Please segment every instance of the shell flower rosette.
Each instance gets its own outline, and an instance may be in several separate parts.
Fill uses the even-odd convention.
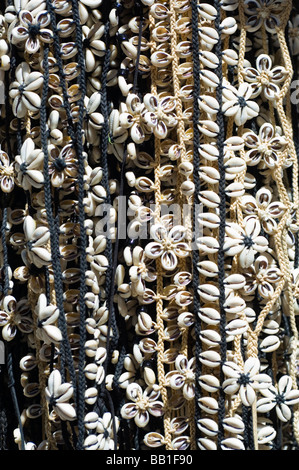
[[[173,271],[176,267],[178,263],[178,258],[186,258],[189,254],[189,248],[187,243],[183,241],[184,239],[186,230],[184,226],[178,225],[173,227],[168,231],[166,227],[161,224],[154,224],[150,230],[151,237],[154,241],[147,244],[144,251],[146,256],[151,259],[155,259],[160,258],[163,269],[167,271]]]
[[[259,130],[258,135],[252,131],[246,131],[243,135],[244,142],[246,150],[245,156],[247,165],[252,166],[258,165],[260,163],[271,169],[275,168],[279,163],[280,156],[287,150],[287,142],[285,137],[281,135],[281,131],[279,128],[275,129],[270,123],[263,123]]]
[[[253,357],[246,360],[242,369],[236,362],[228,361],[223,366],[223,371],[226,377],[225,381],[223,383],[223,388],[225,393],[231,395],[239,393],[243,404],[246,406],[251,406],[256,399],[256,391],[268,390],[271,384],[271,377],[266,374],[260,372],[260,361],[256,358]]]
[[[43,83],[43,76],[41,72],[31,70],[27,62],[23,62],[16,67],[15,80],[10,84],[9,95],[13,99],[12,107],[14,115],[19,118],[24,118],[28,112],[28,111],[35,112],[39,110],[41,103],[40,89]]]
[[[18,16],[19,21],[19,25],[16,25],[11,31],[11,37],[12,43],[19,47],[24,44],[25,51],[31,54],[34,54],[40,50],[41,43],[50,43],[53,38],[52,30],[46,27],[50,25],[50,14],[45,10],[34,15],[29,11],[22,9]]]
[[[249,82],[252,89],[252,98],[257,98],[260,94],[266,100],[275,100],[278,96],[280,92],[280,85],[283,84],[287,76],[287,72],[284,66],[272,66],[272,61],[271,57],[265,54],[258,55],[256,62],[256,68],[250,67],[246,67],[244,70],[244,79]]]
[[[126,389],[126,395],[128,400],[132,401],[122,406],[121,413],[122,417],[126,419],[134,419],[135,423],[138,427],[144,428],[149,422],[150,415],[157,417],[161,417],[163,414],[163,403],[157,399],[161,396],[159,391],[155,391],[152,387],[148,387],[143,391],[140,385],[135,383],[127,385],[129,386]]]

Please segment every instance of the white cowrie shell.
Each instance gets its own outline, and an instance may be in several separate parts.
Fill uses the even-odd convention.
[[[194,168],[192,163],[190,162],[185,161],[180,164],[178,168],[179,173],[180,173],[187,178],[188,177],[192,175],[193,173]]]
[[[198,429],[206,435],[212,437],[217,436],[218,432],[218,424],[213,419],[209,418],[200,418],[197,423]]]
[[[221,337],[217,331],[210,329],[204,329],[206,330],[201,330],[200,335],[199,335],[202,342],[206,344],[209,347],[216,347],[220,344],[221,340]]]
[[[150,13],[155,19],[162,20],[167,19],[170,14],[169,10],[164,4],[160,3],[155,3],[157,4],[152,5],[150,9]]]
[[[244,432],[245,426],[242,420],[239,416],[234,416],[232,417],[228,417],[224,418],[223,422],[223,426],[225,430],[231,433],[236,434],[240,434]]]
[[[225,165],[226,178],[228,179],[229,176],[233,175],[233,177],[238,174],[242,173],[246,168],[246,162],[241,158],[237,157],[233,157],[228,160]]]
[[[217,169],[210,166],[201,166],[199,170],[199,177],[206,182],[212,184],[217,184],[220,179],[220,175],[218,170]]]
[[[217,240],[216,239],[212,237],[204,236],[205,237],[200,237],[196,240],[197,246],[199,250],[205,253],[212,254],[217,252],[219,248],[219,244]]]
[[[201,307],[198,314],[199,318],[204,322],[210,325],[218,325],[220,321],[220,314],[215,308],[209,307]]]
[[[198,31],[199,33],[200,38],[204,41],[209,44],[214,45],[218,42],[219,37],[217,32],[214,28],[206,26],[202,27],[199,27]]]
[[[238,27],[237,23],[234,17],[227,17],[220,23],[221,32],[226,35],[230,35],[234,34]]]
[[[188,328],[192,326],[194,322],[194,317],[193,313],[189,312],[183,312],[178,316],[177,321],[178,326],[182,328]]]
[[[224,306],[225,311],[229,314],[237,314],[243,311],[246,305],[244,300],[240,297],[233,295],[231,295],[226,298]]]
[[[277,434],[275,430],[272,426],[263,426],[258,432],[258,443],[261,445],[266,444],[274,440]]]
[[[209,70],[204,69],[200,71],[200,77],[203,83],[209,87],[213,88],[212,89],[216,88],[219,84],[219,79],[217,75]]]
[[[208,367],[213,368],[217,367],[220,365],[221,361],[221,357],[219,353],[215,351],[209,350],[211,351],[205,351],[199,354],[199,358],[200,362]]]
[[[84,424],[86,428],[86,429],[91,430],[89,429],[94,429],[98,426],[97,425],[99,418],[98,414],[95,412],[90,412],[86,414],[84,420]]]
[[[212,397],[200,397],[198,401],[199,407],[208,414],[217,414],[218,410],[218,403],[216,399]]]
[[[200,131],[200,132],[209,137],[215,137],[218,135],[219,131],[219,127],[217,123],[209,120],[200,120],[198,124],[198,128]]]
[[[171,64],[172,60],[173,59],[171,55],[166,52],[162,51],[155,51],[151,56],[151,61],[154,66],[159,68],[164,67],[166,67]]]
[[[198,107],[207,113],[214,115],[218,113],[219,108],[219,104],[217,100],[213,97],[208,95],[201,95],[199,99],[198,100]]]
[[[229,65],[237,65],[238,61],[238,56],[237,52],[231,49],[227,49],[222,52],[222,57],[224,61],[225,62]]]
[[[143,441],[147,447],[154,448],[160,447],[164,445],[164,436],[156,432],[148,432],[144,437]]]
[[[145,192],[149,192],[153,191],[154,187],[153,181],[146,177],[140,177],[136,179],[135,187],[138,191]]]
[[[63,38],[66,38],[70,36],[75,29],[75,25],[74,21],[68,18],[66,18],[64,19],[59,21],[57,25],[57,29],[59,32],[59,36]]]
[[[269,353],[273,352],[279,348],[280,346],[280,342],[279,338],[275,335],[268,335],[267,337],[262,340],[259,346],[259,349],[264,353]]]
[[[272,320],[265,320],[264,324],[262,329],[263,333],[270,335],[274,335],[279,333],[280,326],[279,325],[276,321],[271,319]]]
[[[198,5],[198,11],[200,15],[201,16],[205,19],[211,21],[215,20],[217,16],[217,12],[216,8],[211,5],[206,3],[203,3]]]
[[[219,151],[216,145],[210,144],[203,144],[199,149],[199,154],[204,158],[209,161],[215,161],[218,159],[219,155]]]
[[[191,57],[192,53],[192,45],[190,41],[186,40],[187,41],[182,41],[177,44],[177,46],[176,51],[179,58],[183,58],[184,59]]]
[[[198,263],[198,271],[203,275],[207,277],[213,277],[217,276],[218,272],[218,266],[217,264],[213,262],[208,260],[205,260]]]
[[[98,437],[94,434],[89,434],[84,441],[84,449],[87,450],[97,450],[99,446],[99,444]]]
[[[212,375],[207,374],[205,375],[201,375],[199,378],[199,385],[205,390],[211,393],[214,393],[218,391],[220,387],[220,383],[217,377]]]
[[[210,208],[216,208],[219,206],[220,202],[220,198],[218,194],[216,192],[208,190],[203,190],[205,191],[201,191],[198,198],[204,205]]]
[[[242,137],[236,136],[232,136],[234,137],[228,137],[230,138],[226,139],[224,143],[226,148],[230,150],[235,151],[241,150],[244,146],[244,140]]]
[[[85,400],[86,404],[91,405],[92,405],[96,402],[98,394],[97,389],[98,388],[93,387],[89,387],[85,392]]]
[[[219,60],[217,56],[213,52],[204,50],[200,52],[199,56],[200,60],[204,66],[208,68],[215,69],[217,68],[219,64]]]
[[[210,284],[201,284],[198,288],[198,292],[201,297],[205,300],[210,301],[217,301],[219,297],[220,293],[218,287],[214,285]]]
[[[211,212],[203,212],[199,214],[198,215],[198,222],[200,226],[211,228],[216,228],[219,226],[220,220],[219,216],[218,215]]]
[[[226,286],[231,289],[236,290],[240,289],[244,287],[246,283],[246,280],[244,276],[240,274],[234,273],[236,274],[232,274],[226,277],[224,281],[225,286]]]
[[[216,451],[217,449],[217,445],[215,442],[208,438],[199,438],[197,441],[199,449],[201,450]]]
[[[248,329],[248,325],[247,321],[240,319],[236,319],[231,321],[230,321],[225,328],[227,334],[230,335],[241,335],[245,333]]]
[[[225,192],[227,196],[233,198],[237,198],[243,196],[245,192],[245,188],[243,183],[239,182],[234,182],[225,187]]]
[[[194,194],[195,188],[195,186],[193,182],[189,180],[185,181],[183,181],[180,188],[183,195],[188,196],[192,196],[190,195]]]
[[[224,450],[245,450],[244,444],[243,443],[240,439],[231,437],[232,438],[223,439],[225,440],[221,441],[221,449]]]
[[[125,55],[130,58],[135,59],[136,59],[137,55],[137,49],[131,42],[127,41],[122,41],[121,44],[121,48]]]

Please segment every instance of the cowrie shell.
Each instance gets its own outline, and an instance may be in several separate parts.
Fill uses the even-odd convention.
[[[245,188],[243,183],[239,182],[234,182],[225,187],[225,192],[227,196],[233,198],[237,198],[243,196],[245,192]]]
[[[235,295],[229,295],[226,299],[224,306],[225,311],[229,314],[237,314],[243,311],[246,306],[244,299]]]
[[[204,66],[208,68],[215,69],[217,68],[219,64],[219,60],[217,56],[213,52],[204,50],[200,52],[199,57],[201,62]]]
[[[217,32],[214,28],[206,26],[202,27],[199,27],[198,31],[199,33],[200,38],[204,41],[209,44],[214,45],[218,42],[219,36]]]
[[[218,287],[211,284],[201,284],[198,288],[198,292],[201,297],[205,300],[210,301],[217,301],[219,297],[220,293]]]
[[[218,272],[218,265],[211,261],[205,260],[198,263],[198,271],[203,275],[207,277],[213,277],[217,276]]]
[[[200,77],[203,83],[209,87],[213,88],[213,89],[217,87],[219,84],[219,79],[217,75],[209,70],[204,69],[200,71]]]
[[[186,35],[190,34],[192,29],[191,26],[191,22],[189,17],[181,17],[176,23],[176,30],[178,34],[182,35]]]
[[[192,46],[191,42],[186,40],[187,41],[182,41],[177,44],[177,46],[176,51],[179,58],[181,58],[185,59],[191,57],[192,53]]]
[[[270,335],[274,335],[279,333],[280,327],[278,323],[274,320],[270,319],[272,320],[265,320],[264,324],[262,329],[263,333]]]
[[[260,445],[266,444],[274,440],[277,434],[275,430],[272,426],[263,426],[258,432],[258,441]]]
[[[208,95],[201,95],[199,99],[198,100],[198,107],[207,113],[214,115],[218,113],[219,109],[219,104],[217,100],[213,97]]]
[[[216,451],[217,449],[217,445],[215,442],[208,438],[199,438],[197,441],[199,449],[201,450]]]
[[[62,37],[62,38],[71,36],[72,32],[74,31],[76,26],[75,25],[74,21],[68,18],[66,18],[61,20],[60,20],[57,25],[57,28],[59,32],[59,36]]]
[[[203,3],[198,5],[198,11],[200,15],[201,16],[205,19],[211,21],[215,20],[217,16],[217,12],[216,8],[211,5],[206,3]]]
[[[121,48],[125,55],[130,58],[135,59],[136,59],[137,55],[138,54],[137,49],[131,42],[127,41],[122,41],[121,44]]]
[[[88,430],[95,429],[97,426],[99,418],[99,415],[95,412],[90,412],[86,414],[84,418],[84,425]]]
[[[190,195],[194,194],[195,188],[195,186],[193,182],[189,180],[187,181],[183,181],[180,188],[183,195],[188,196],[192,196]]]
[[[279,338],[275,335],[271,335],[273,334],[269,335],[260,342],[259,349],[264,353],[269,353],[273,352],[279,348],[281,343]]]
[[[156,51],[158,52],[154,52],[151,56],[151,60],[152,64],[156,67],[166,67],[171,64],[172,60],[172,56],[166,52],[160,51]]]
[[[233,290],[237,290],[242,288],[245,286],[246,282],[246,280],[244,276],[240,274],[235,273],[230,275],[225,278],[224,283],[227,287],[233,289]]]
[[[150,432],[145,435],[143,440],[146,446],[153,448],[162,447],[160,446],[164,445],[164,436],[156,432]]]
[[[215,137],[218,135],[219,131],[219,127],[217,123],[209,120],[200,120],[198,124],[198,128],[202,134],[203,134],[209,137]]]
[[[215,398],[211,397],[200,397],[198,401],[199,407],[208,414],[216,414],[218,411],[218,402]]]
[[[85,450],[97,450],[99,446],[99,442],[97,436],[94,434],[89,434],[84,441],[84,443],[83,445]]]
[[[198,223],[202,226],[210,228],[216,228],[219,226],[220,220],[219,216],[218,215],[211,212],[203,212],[199,214],[198,213],[197,219],[198,217]]]
[[[200,431],[202,432],[208,436],[212,437],[217,436],[218,432],[218,424],[213,419],[209,418],[202,418],[198,420],[197,425]]]
[[[223,426],[225,430],[231,433],[236,434],[240,434],[244,432],[245,426],[242,420],[239,416],[234,416],[232,417],[228,417],[224,418],[223,422]]]
[[[219,248],[219,244],[217,240],[215,238],[207,236],[202,236],[204,237],[199,237],[196,241],[197,246],[199,250],[205,253],[212,254],[217,252]]]
[[[199,177],[206,182],[211,184],[215,184],[219,182],[220,178],[220,175],[218,170],[217,169],[210,166],[201,166],[199,170]]]
[[[213,368],[217,367],[220,365],[221,361],[221,357],[219,353],[211,350],[212,351],[205,351],[199,354],[199,358],[200,362],[208,367]]]
[[[223,439],[225,440],[221,441],[221,449],[224,450],[245,450],[244,444],[243,443],[240,439],[231,437],[232,438]]]
[[[245,333],[248,329],[248,323],[244,320],[240,319],[237,319],[230,321],[225,328],[227,334],[235,336],[236,335],[241,335]]]
[[[206,323],[210,325],[218,325],[220,321],[220,313],[215,308],[209,307],[200,307],[200,309],[198,315],[201,320]]]
[[[98,394],[97,389],[98,388],[93,387],[89,387],[85,392],[85,400],[86,404],[91,405],[92,405],[96,402]]]
[[[206,344],[207,346],[212,347],[216,347],[220,344],[221,340],[221,336],[220,335],[217,331],[210,329],[204,329],[206,330],[201,330],[200,335],[199,335],[202,342]]]
[[[219,206],[220,202],[220,198],[218,194],[216,192],[208,190],[205,190],[200,192],[199,199],[204,205],[210,208],[216,208]]]
[[[199,154],[204,158],[209,161],[215,161],[218,159],[219,155],[219,151],[216,145],[210,144],[204,144],[200,146],[199,150]]]
[[[231,17],[227,17],[220,23],[221,32],[226,35],[230,35],[234,34],[237,29],[238,26],[236,21],[235,18]]]

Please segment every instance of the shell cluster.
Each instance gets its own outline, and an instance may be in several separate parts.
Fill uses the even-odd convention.
[[[0,9],[0,331],[1,335],[0,362],[0,449],[41,450],[299,450],[299,217],[299,147],[298,102],[299,12],[292,0],[5,0]]]

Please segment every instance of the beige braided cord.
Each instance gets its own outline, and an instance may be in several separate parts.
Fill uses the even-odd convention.
[[[164,442],[167,451],[172,449],[171,429],[170,424],[170,410],[168,404],[168,396],[167,389],[165,385],[164,354],[164,333],[163,310],[163,271],[160,258],[156,259],[157,284],[156,299],[156,319],[158,336],[157,345],[157,366],[159,386],[164,408],[164,414],[163,418],[164,428]],[[159,139],[155,138],[155,167],[154,171],[155,179],[155,222],[160,221],[161,197],[160,164],[161,147]],[[157,97],[157,72],[156,67],[152,67],[151,72],[151,92]],[[155,26],[155,19],[149,12],[149,26],[151,37],[151,50],[154,52],[156,44],[153,37],[152,32]]]
[[[176,29],[176,24],[177,18],[174,0],[170,0],[169,4],[170,16],[170,31],[172,63],[173,89],[173,93],[176,104],[176,115],[178,120],[177,131],[177,138],[181,153],[180,155],[179,164],[189,160],[186,155],[185,128],[183,112],[183,106],[180,94],[179,65],[179,60],[177,52],[178,37]],[[195,416],[195,404],[194,399],[187,401],[186,407],[189,418],[190,436],[190,446],[191,450],[195,450],[197,448],[196,443],[196,431],[195,422],[192,416]],[[181,347],[180,352],[188,358],[189,342],[189,329],[185,327],[182,331]],[[190,217],[185,217],[183,221],[186,228],[187,237],[187,241],[190,245],[192,237],[192,225]],[[190,203],[190,198],[183,195],[181,189],[178,195],[180,205],[181,215],[186,215],[183,211],[183,202]],[[183,271],[187,271],[187,261],[184,257],[180,262],[180,267]],[[178,172],[178,185],[181,186],[182,177],[180,172]],[[185,306],[184,311],[188,310]]]

